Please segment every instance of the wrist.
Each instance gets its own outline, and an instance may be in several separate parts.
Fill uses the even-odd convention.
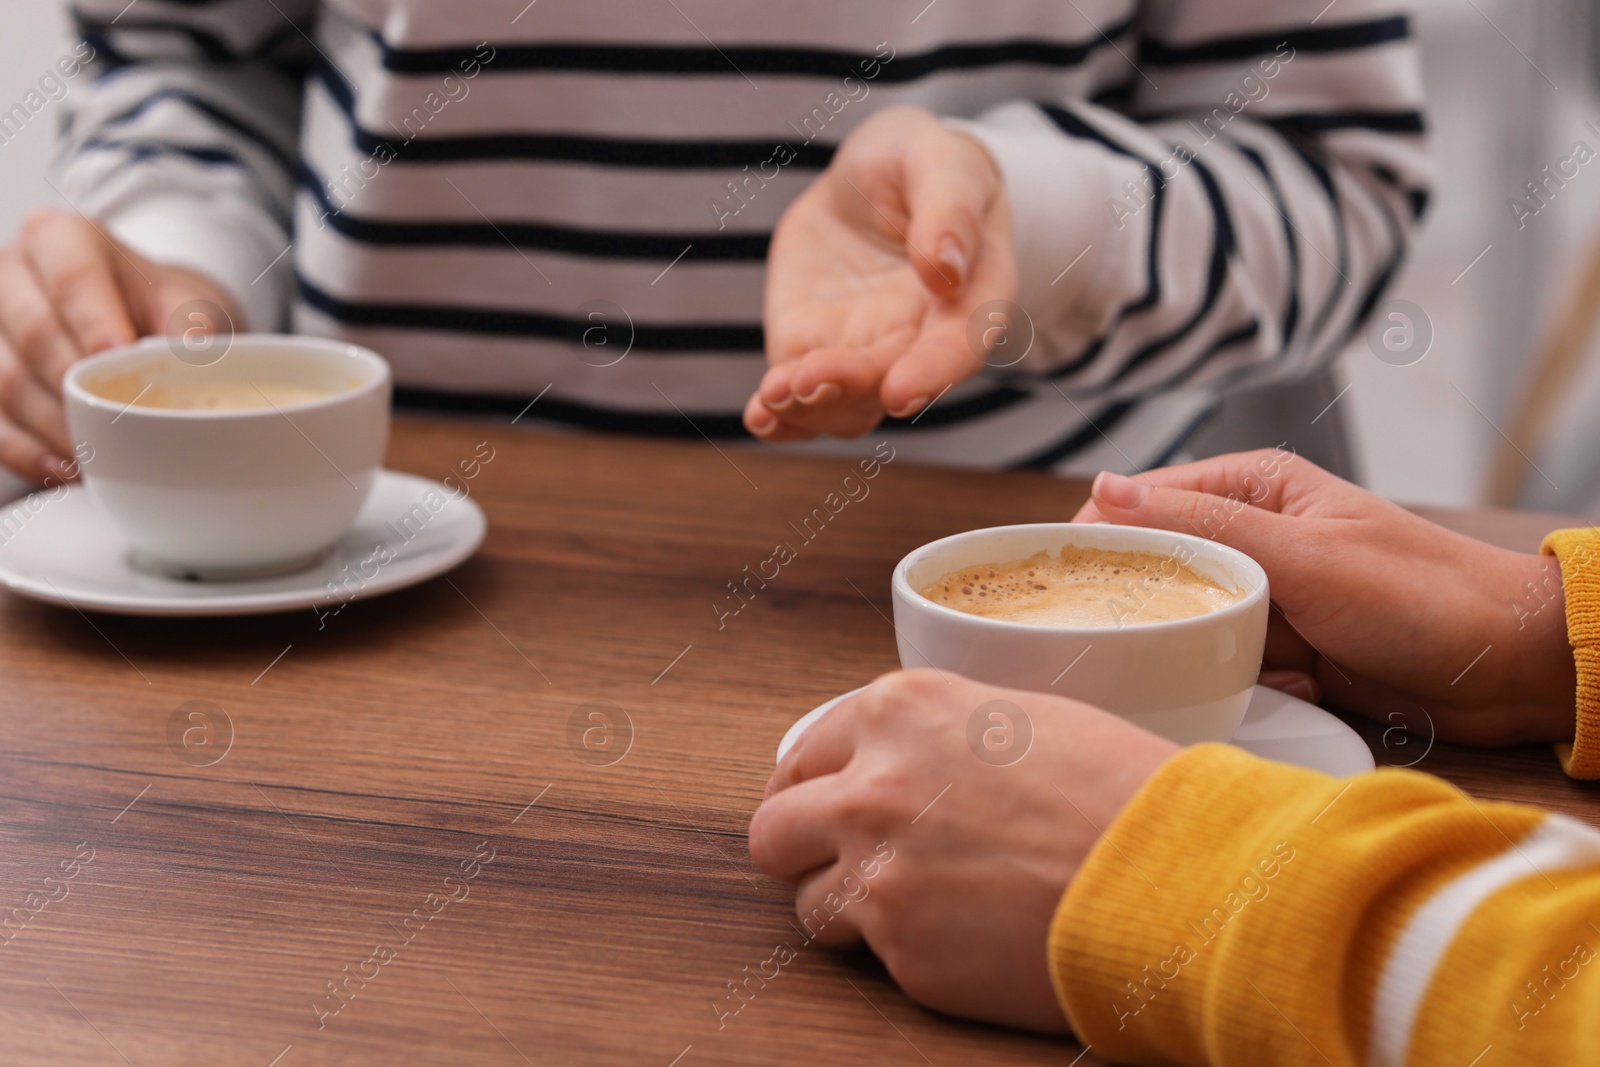
[[[1119,220],[1110,205],[1127,182],[1136,185],[1147,176],[1140,162],[1115,155],[1086,140],[1067,136],[1032,104],[1007,103],[971,120],[945,118],[945,125],[982,143],[996,166],[1011,213],[1019,286],[1016,301],[1031,319],[1037,340],[1019,369],[1037,370],[1070,358],[1103,333],[1116,309],[1142,292],[1145,281],[1142,256],[1149,237],[1150,211]]]
[[[1130,736],[1122,741],[1123,749],[1116,759],[1112,775],[1107,783],[1107,800],[1112,805],[1108,814],[1113,819],[1120,815],[1145,787],[1172,759],[1185,750],[1182,745],[1140,729],[1129,732]]]
[[[1575,727],[1576,667],[1567,629],[1566,605],[1560,562],[1552,555],[1516,554],[1510,570],[1514,588],[1508,623],[1511,655],[1505,658],[1511,668],[1501,685],[1501,698],[1506,705],[1521,707],[1527,712],[1525,739],[1537,741],[1571,740]]]

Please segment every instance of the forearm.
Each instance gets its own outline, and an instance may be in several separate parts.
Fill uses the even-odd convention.
[[[1491,1044],[1523,1062],[1577,1062],[1588,1047],[1587,1021],[1600,1007],[1600,983],[1576,980],[1578,945],[1592,957],[1597,935],[1584,918],[1600,903],[1600,835],[1579,824],[1516,806],[1477,803],[1437,780],[1408,772],[1380,772],[1342,781],[1266,762],[1222,746],[1200,746],[1169,761],[1110,828],[1061,901],[1051,932],[1051,963],[1059,994],[1079,1037],[1108,1059],[1137,1063],[1230,1064],[1469,1063]],[[1560,996],[1529,994],[1554,973]]]
[[[1084,103],[1003,106],[961,125],[985,142],[1001,166],[1014,209],[1022,304],[1035,329],[1035,349],[1020,369],[1050,374],[1077,396],[1117,398],[1206,383],[1216,386],[1300,374],[1335,355],[1393,276],[1427,192],[1415,57],[1405,20],[1361,2],[1324,26],[1306,29],[1301,12],[1270,3],[1230,13],[1230,35],[1200,39],[1198,33],[1215,31],[1194,5],[1174,5],[1146,34],[1131,101],[1124,110]]]
[[[309,25],[310,2],[298,0],[279,9],[235,0],[117,18],[122,5],[81,0],[72,7],[82,38],[97,54],[89,77],[62,104],[68,113],[57,171],[59,187],[81,212],[100,218],[109,232],[152,260],[190,267],[222,284],[245,313],[247,329],[272,329],[280,326],[292,283],[288,247],[304,54],[310,48],[294,19]]]

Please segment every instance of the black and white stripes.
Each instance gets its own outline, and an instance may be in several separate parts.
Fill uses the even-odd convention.
[[[890,103],[916,105],[963,124],[992,148],[1014,204],[1025,307],[1038,328],[1034,350],[1020,366],[956,386],[914,423],[886,425],[903,456],[971,466],[1130,467],[1156,460],[1223,386],[1303,373],[1334,354],[1391,277],[1426,196],[1419,72],[1406,18],[1392,3],[1345,0],[1328,14],[1289,0],[1102,0],[860,5],[838,0],[759,5],[703,0],[625,4],[548,0],[525,9],[477,0],[143,0],[77,0],[78,30],[98,51],[97,82],[74,88],[63,152],[63,190],[148,255],[207,270],[237,295],[253,328],[294,327],[367,342],[392,361],[403,401],[514,414],[549,387],[527,418],[636,432],[740,435],[738,412],[761,375],[762,264],[777,217],[867,114]],[[601,299],[623,309],[632,348],[621,362],[599,367],[575,356],[587,305]],[[808,448],[850,452],[851,442],[820,442]]]

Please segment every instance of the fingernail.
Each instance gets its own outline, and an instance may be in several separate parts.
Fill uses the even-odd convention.
[[[785,383],[780,386],[777,394],[772,397],[763,397],[763,403],[770,408],[781,409],[788,407],[794,400],[789,384]]]
[[[800,398],[800,402],[807,405],[832,402],[842,396],[842,390],[837,384],[830,382],[825,382],[819,385],[808,394]]]
[[[778,418],[764,408],[759,408],[750,415],[747,420],[748,428],[754,433],[760,435],[771,431],[778,423]]]
[[[41,462],[41,466],[44,472],[46,480],[54,478],[61,482],[70,481],[69,468],[67,462],[58,456],[52,455],[46,455]]]
[[[1127,510],[1136,508],[1143,503],[1148,494],[1148,486],[1110,471],[1103,471],[1094,481],[1091,492],[1096,500],[1118,509]]]
[[[914,415],[928,405],[931,400],[927,395],[916,397],[900,408],[889,413],[895,418],[906,418]]]
[[[946,268],[945,277],[958,287],[965,283],[967,270],[967,258],[960,244],[952,237],[947,237],[941,242],[938,255],[938,263]]]

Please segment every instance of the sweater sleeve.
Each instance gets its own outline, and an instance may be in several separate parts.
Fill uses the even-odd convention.
[[[1137,1064],[1463,1066],[1480,1063],[1576,1063],[1591,1060],[1600,1000],[1600,833],[1574,820],[1515,805],[1478,802],[1438,779],[1408,771],[1382,770],[1343,780],[1268,762],[1220,744],[1188,748],[1163,767],[1108,830],[1064,895],[1050,930],[1049,956],[1059,998],[1080,1039],[1107,1060]]]
[[[1600,528],[1589,527],[1554,531],[1544,539],[1540,551],[1557,556],[1560,564],[1569,642],[1573,649],[1577,676],[1576,699],[1576,726],[1574,742],[1556,745],[1556,749],[1564,769],[1575,778],[1600,779]]]
[[[1343,349],[1393,278],[1428,194],[1419,61],[1407,18],[1385,0],[1346,0],[1328,12],[1287,0],[1221,5],[1184,0],[1148,0],[1135,21],[1097,28],[1132,65],[1127,84],[1090,102],[1008,103],[959,126],[983,140],[1001,167],[1013,205],[1021,282],[1019,302],[1032,324],[1032,348],[1015,369],[1049,376],[1069,395],[1110,400],[1203,383],[1215,388],[1296,377],[1319,367]]]
[[[288,248],[302,82],[314,52],[310,37],[314,0],[221,0],[129,6],[125,0],[75,0],[71,7],[79,37],[77,52],[90,60],[85,85],[75,85],[62,103],[65,111],[57,187],[79,212],[101,219],[111,233],[151,259],[183,265],[209,275],[231,293],[246,319],[241,328],[272,331],[283,324],[293,281]]]

